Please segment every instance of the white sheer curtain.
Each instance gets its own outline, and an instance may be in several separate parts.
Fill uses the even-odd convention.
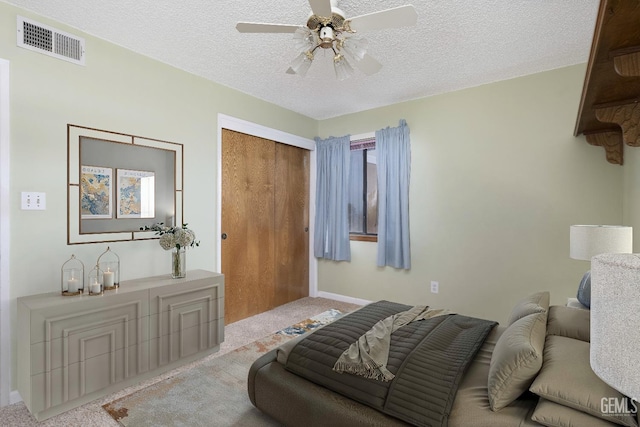
[[[348,219],[350,228],[350,232],[360,233],[364,232],[364,210],[365,206],[363,201],[364,185],[365,182],[363,178],[364,170],[364,152],[361,150],[355,150],[351,149],[350,154],[350,160],[348,212],[349,216]]]
[[[378,163],[378,242],[377,265],[406,269],[411,269],[409,222],[409,189],[411,156],[410,147],[409,128],[404,120],[400,120],[400,126],[393,128],[386,128],[376,132],[376,147]]]
[[[324,258],[339,261],[350,261],[351,257],[350,251],[348,213],[350,150],[350,135],[337,138],[333,137],[323,140],[316,138],[317,165],[316,208],[314,243],[314,255],[318,258]]]

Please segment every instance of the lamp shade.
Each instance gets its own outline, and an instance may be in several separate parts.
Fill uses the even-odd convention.
[[[591,368],[603,381],[630,398],[640,399],[640,309],[640,256],[636,254],[603,254],[594,257],[591,262],[591,319],[590,358]]]
[[[593,256],[606,253],[632,253],[632,227],[627,226],[609,225],[572,225],[570,228],[570,257],[574,259],[583,260],[590,260]]]

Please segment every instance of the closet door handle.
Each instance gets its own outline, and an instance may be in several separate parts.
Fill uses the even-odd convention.
[[[227,235],[226,233],[222,233],[221,238],[223,239],[221,240],[226,240],[228,236]]]

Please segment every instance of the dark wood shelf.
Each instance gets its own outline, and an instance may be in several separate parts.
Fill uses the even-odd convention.
[[[640,146],[640,105],[640,32],[640,0],[601,0],[575,129],[574,135],[584,134],[590,144],[604,147],[608,162],[623,165],[623,143],[632,146]]]

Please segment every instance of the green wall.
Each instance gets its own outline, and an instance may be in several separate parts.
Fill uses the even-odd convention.
[[[410,304],[422,303],[503,321],[518,298],[538,290],[550,290],[554,304],[565,304],[567,297],[575,297],[578,284],[589,263],[569,259],[569,225],[574,224],[620,224],[623,219],[622,167],[606,163],[603,148],[589,146],[582,137],[573,137],[573,131],[585,73],[585,65],[578,65],[322,121],[319,129],[321,137],[363,133],[398,124],[400,118],[406,119],[411,131],[412,160],[410,202],[412,270],[405,271],[376,267],[376,243],[352,242],[352,263],[319,262],[319,289],[323,291],[371,300],[391,299]],[[439,294],[430,294],[431,280],[440,282]]]
[[[368,242],[352,242],[352,263],[319,262],[318,272],[319,291],[372,300],[387,299],[413,304],[422,303],[503,321],[517,299],[534,290],[550,289],[553,303],[562,304],[576,292],[579,279],[589,264],[568,258],[569,224],[633,223],[636,196],[632,183],[640,168],[640,156],[628,169],[606,163],[603,150],[572,136],[585,70],[584,64],[331,119],[319,122],[171,67],[0,2],[0,58],[11,60],[11,281],[12,319],[15,323],[15,300],[18,296],[57,291],[61,264],[73,254],[89,265],[106,249],[106,244],[66,246],[66,127],[68,123],[182,143],[185,147],[185,219],[196,232],[201,246],[188,252],[188,268],[215,269],[217,116],[218,112],[303,137],[356,134],[396,125],[401,118],[406,119],[411,129],[412,163],[410,211],[413,267],[410,272],[375,266],[376,245]],[[82,67],[16,47],[15,25],[17,13],[86,38],[87,66]],[[169,255],[155,242],[128,242],[109,245],[121,256],[123,280],[168,272]],[[47,211],[19,211],[21,191],[39,191],[47,193]],[[429,293],[430,280],[440,281],[440,294]]]
[[[10,201],[11,207],[11,289],[12,324],[16,321],[16,298],[24,295],[59,291],[60,267],[73,254],[84,262],[87,272],[108,244],[96,244],[67,246],[67,123],[175,142],[184,144],[184,217],[202,244],[187,253],[188,269],[214,269],[216,260],[215,237],[219,234],[215,227],[217,179],[217,114],[221,113],[311,139],[317,134],[317,121],[177,69],[6,4],[0,2],[0,57],[10,61],[11,167]],[[79,66],[16,46],[16,15],[24,16],[86,39],[86,66]],[[170,254],[161,249],[157,241],[109,243],[121,260],[121,276],[123,280],[169,273]],[[20,195],[22,191],[46,192],[46,211],[20,211]],[[15,333],[13,339],[13,372],[15,372]]]
[[[631,147],[625,144],[624,147],[624,182],[623,186],[624,192],[624,224],[634,227],[634,233],[636,237],[640,236],[640,148]],[[634,240],[634,253],[640,252],[640,237]]]

